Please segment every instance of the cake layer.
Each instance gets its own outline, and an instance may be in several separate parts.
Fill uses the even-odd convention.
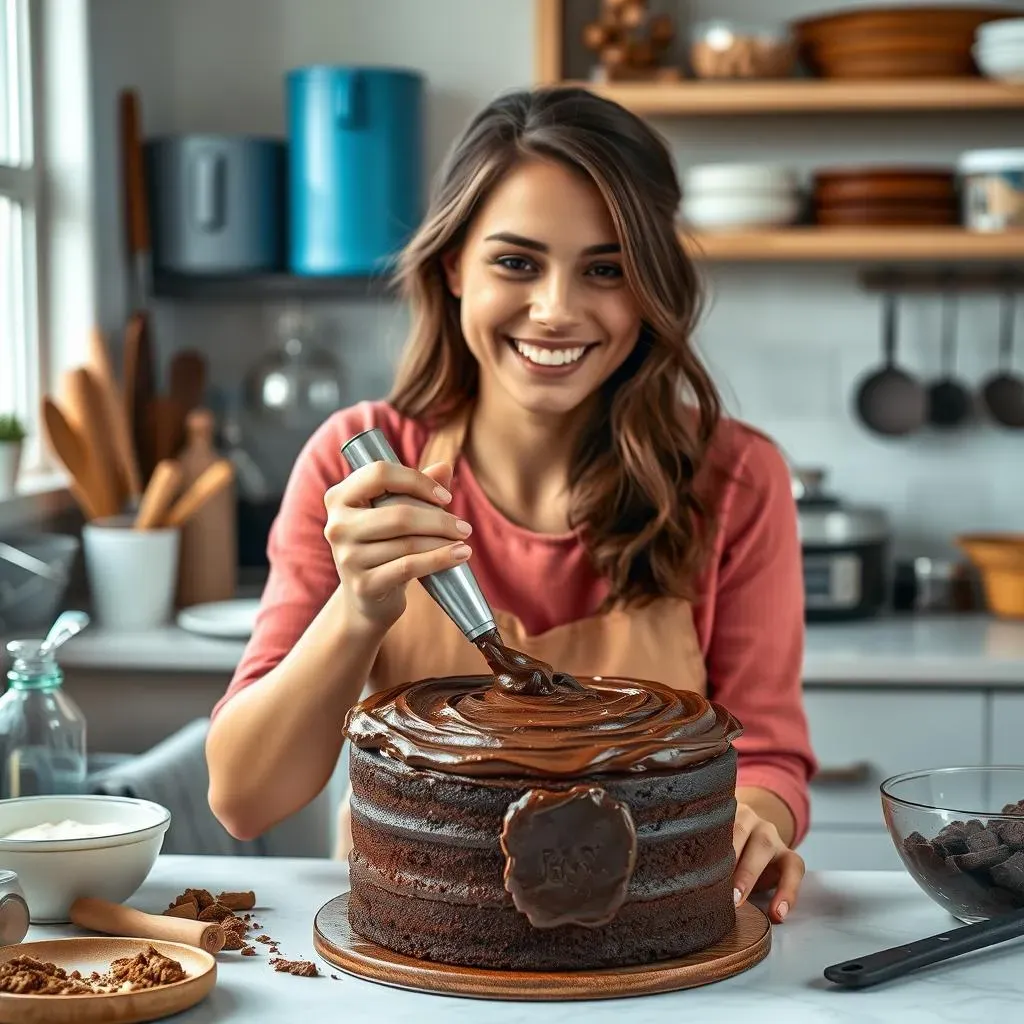
[[[352,747],[350,768],[352,786],[351,925],[357,932],[392,949],[433,960],[494,967],[579,968],[643,962],[684,954],[714,942],[732,926],[733,825],[735,813],[736,754],[733,748],[706,762],[680,769],[562,779],[471,778],[412,767],[373,751]],[[500,842],[508,806],[531,790],[567,791],[580,784],[597,786],[629,809],[636,834],[636,858],[624,903],[610,922],[597,928],[578,925],[537,928],[517,909],[505,887],[506,858]]]
[[[731,877],[726,877],[705,889],[690,891],[656,900],[626,902],[611,923],[600,927],[565,926],[549,929],[536,929],[514,908],[477,907],[406,897],[365,883],[353,886],[349,903],[349,923],[355,932],[398,953],[435,962],[504,970],[583,970],[635,965],[684,956],[715,944],[733,928],[735,921]]]

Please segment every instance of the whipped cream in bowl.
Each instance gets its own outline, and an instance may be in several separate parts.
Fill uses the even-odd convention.
[[[135,798],[92,794],[17,797],[0,802],[0,864],[17,872],[34,924],[69,922],[71,904],[78,896],[91,896],[117,903],[127,901],[150,872],[161,849],[172,817],[168,809],[154,802]]]
[[[116,835],[124,831],[123,823],[115,822],[88,823],[66,818],[58,822],[42,822],[38,824],[18,829],[0,836],[3,840],[60,840],[86,838],[95,838]]]

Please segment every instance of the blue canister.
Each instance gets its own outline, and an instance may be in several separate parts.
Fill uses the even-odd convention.
[[[293,70],[286,75],[289,142],[289,264],[293,273],[305,275],[357,275],[378,273],[388,268],[423,216],[422,75],[412,70],[361,67],[313,66]]]

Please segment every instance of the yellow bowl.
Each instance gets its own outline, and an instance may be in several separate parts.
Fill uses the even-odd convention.
[[[989,610],[998,616],[1010,618],[1024,618],[1024,534],[979,533],[959,535],[955,541],[979,571]]]

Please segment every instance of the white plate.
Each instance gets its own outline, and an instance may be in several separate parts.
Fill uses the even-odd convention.
[[[231,639],[247,639],[251,636],[259,604],[259,598],[214,602],[190,606],[181,610],[176,619],[178,626],[191,632],[213,637]]]

